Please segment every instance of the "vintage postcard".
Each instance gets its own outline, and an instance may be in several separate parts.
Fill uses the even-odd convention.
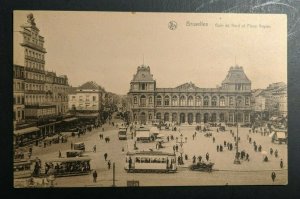
[[[250,14],[158,13],[124,12],[33,11],[13,11],[13,114],[14,130],[12,134],[14,143],[14,187],[103,187],[152,186],[267,185],[284,185],[288,184],[287,77],[287,15]]]

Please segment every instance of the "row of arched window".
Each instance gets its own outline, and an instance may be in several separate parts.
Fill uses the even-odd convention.
[[[209,96],[204,96],[202,101],[202,97],[198,96],[195,97],[195,101],[193,96],[186,97],[184,96],[176,97],[178,96],[172,96],[172,98],[166,95],[163,99],[159,94],[156,98],[156,106],[208,106],[226,106],[226,100],[224,96],[220,96],[219,101],[218,100],[217,96],[213,96],[212,95],[211,100]],[[238,106],[242,106],[244,105],[249,106],[250,104],[250,98],[248,97],[242,98],[244,97],[239,96],[237,97],[229,97],[229,106],[234,106],[235,104]],[[142,95],[140,98],[139,106],[144,107],[147,105],[146,100],[146,96]],[[153,99],[151,95],[148,99],[148,104],[153,104]],[[132,99],[134,104],[138,104],[138,99],[136,96]]]

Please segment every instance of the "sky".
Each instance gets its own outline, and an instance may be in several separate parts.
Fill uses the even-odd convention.
[[[36,24],[45,40],[44,46],[47,50],[45,69],[55,72],[59,75],[68,75],[69,85],[78,86],[88,81],[95,81],[108,91],[120,94],[125,94],[129,91],[130,83],[139,65],[144,64],[149,66],[159,88],[175,87],[186,82],[193,82],[197,86],[203,88],[214,88],[224,80],[230,67],[236,64],[243,66],[245,73],[252,83],[252,89],[265,88],[271,83],[278,82],[287,82],[287,52],[286,19],[285,15],[232,14],[162,13],[100,12],[45,11],[14,11],[14,31],[19,30],[21,25],[27,22],[27,14],[33,13]],[[168,25],[170,21],[175,21],[177,25],[174,30],[169,29]],[[208,24],[202,27],[198,24]]]

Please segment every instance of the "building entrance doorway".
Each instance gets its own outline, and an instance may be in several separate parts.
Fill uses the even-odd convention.
[[[193,113],[189,113],[188,116],[188,123],[191,124],[193,123]]]
[[[185,115],[186,114],[182,113],[180,115],[180,123],[185,123]]]

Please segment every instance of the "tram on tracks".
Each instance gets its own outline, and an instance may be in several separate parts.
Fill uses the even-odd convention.
[[[18,160],[14,161],[13,167],[14,171],[14,179],[24,178],[28,178],[32,176],[33,172],[33,164],[31,160],[29,159],[20,159],[22,160]]]
[[[126,160],[125,167],[124,169],[128,172],[134,173],[137,172],[142,172],[146,173],[149,172],[156,172],[160,173],[162,172],[169,173],[173,173],[177,171],[176,155],[172,153],[170,153],[159,151],[139,151],[135,152],[128,152],[126,155]]]
[[[92,160],[88,157],[70,157],[66,158],[60,158],[49,160],[48,160],[44,163],[48,166],[46,170],[51,170],[51,173],[56,177],[65,177],[69,176],[86,175],[90,174],[91,172],[90,161]]]

